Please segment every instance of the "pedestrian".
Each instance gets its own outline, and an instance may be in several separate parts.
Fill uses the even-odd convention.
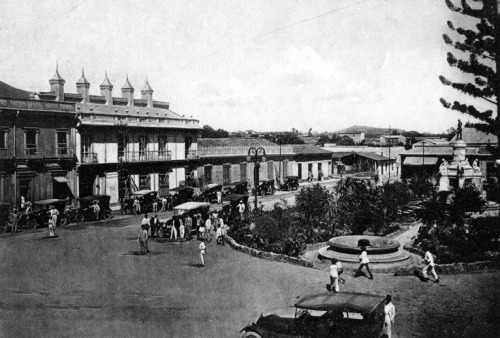
[[[21,196],[21,203],[20,210],[23,211],[24,211],[26,206],[25,201],[25,197],[23,196]]]
[[[57,224],[57,218],[58,220],[59,211],[53,206],[55,205],[51,205],[50,208],[49,213],[50,217],[54,222],[53,227],[54,225],[54,229],[55,228]]]
[[[191,240],[191,234],[192,224],[192,219],[190,215],[186,213],[184,221],[184,223],[186,234],[186,238],[187,240]]]
[[[171,195],[169,194],[167,197],[167,203],[166,207],[168,211],[169,210],[173,207],[173,199]]]
[[[217,202],[218,204],[222,204],[222,191],[217,191]]]
[[[318,180],[321,181],[322,181],[323,175],[324,175],[321,169],[318,173]]]
[[[210,219],[209,215],[207,215],[205,223],[205,237],[209,242],[211,241],[211,237],[212,223]]]
[[[245,205],[244,205],[242,200],[240,200],[238,206],[237,206],[240,217],[240,220],[244,220],[244,213],[246,208]]]
[[[140,214],[141,212],[141,207],[140,202],[137,196],[134,200],[134,204],[133,202],[134,207],[134,211],[136,215]]]
[[[27,214],[31,212],[32,210],[32,205],[30,201],[26,201],[25,204],[26,209],[25,210],[25,214]]]
[[[9,223],[11,223],[12,231],[12,233],[16,233],[17,232],[18,222],[18,213],[17,208],[14,208],[11,214],[10,215],[9,219]]]
[[[53,219],[51,218],[49,218],[48,223],[49,237],[55,237],[55,223]]]
[[[178,237],[176,226],[176,222],[177,216],[173,216],[172,219],[172,223],[170,235],[170,239],[173,240],[177,240],[177,235]]]
[[[165,212],[167,209],[167,200],[165,196],[163,196],[161,200],[162,206],[160,212]]]
[[[180,239],[184,239],[185,237],[185,227],[183,221],[181,217],[180,216],[178,220],[179,222],[179,235],[180,235],[179,237]]]
[[[339,292],[339,276],[342,271],[342,266],[340,261],[334,258],[331,260],[332,264],[330,266],[330,286],[331,290],[337,293]]]
[[[218,213],[214,211],[212,214],[212,227],[215,232],[219,225]]]
[[[138,237],[140,246],[140,253],[143,254],[147,254],[148,250],[147,248],[148,234],[147,230],[145,226],[146,225],[141,225],[141,229]]]
[[[311,183],[312,183],[313,179],[313,175],[312,171],[309,171],[308,174],[308,182]]]
[[[206,240],[202,239],[200,244],[199,247],[200,253],[201,265],[202,267],[206,265],[205,264],[204,257],[207,252],[206,248],[205,241]]]
[[[198,234],[198,240],[203,240],[205,237],[205,224],[202,220],[200,215],[197,216]]]
[[[367,248],[363,246],[362,245],[361,250],[362,251],[359,257],[360,261],[360,265],[357,271],[356,270],[356,274],[360,274],[363,267],[366,267],[366,269],[371,277],[368,278],[373,279],[373,276],[369,268],[369,261],[366,249]]]
[[[392,297],[391,295],[387,295],[385,299],[384,313],[385,313],[384,325],[383,330],[384,336],[391,338],[392,330],[392,323],[394,323],[395,312],[395,308],[393,304],[392,303]]]
[[[158,206],[158,200],[159,199],[155,198],[152,205],[153,211],[155,213],[157,212]]]
[[[93,209],[94,217],[96,221],[99,220],[100,207],[97,200],[95,200],[92,207]]]
[[[157,214],[155,214],[154,217],[151,218],[149,222],[151,231],[151,238],[153,238],[153,239],[158,236],[157,233],[158,233],[159,225],[159,220]]]
[[[439,278],[435,270],[435,264],[434,259],[435,261],[434,255],[429,251],[427,249],[424,255],[424,266],[422,270],[423,277],[429,280],[428,275],[428,271],[430,270],[434,278],[436,283],[439,283]]]

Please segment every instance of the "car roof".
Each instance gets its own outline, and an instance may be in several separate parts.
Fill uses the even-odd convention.
[[[188,202],[184,203],[174,207],[173,209],[176,210],[191,210],[196,209],[202,207],[210,207],[211,204],[210,203],[200,202]]]
[[[157,193],[157,191],[153,190],[141,190],[137,191],[131,193],[134,195],[143,195],[151,193]]]
[[[218,187],[222,187],[222,185],[220,184],[209,184],[208,183],[207,188],[210,189]]]
[[[285,176],[284,179],[288,179],[289,178],[294,179],[298,179],[298,176]]]
[[[111,196],[108,195],[90,195],[92,196],[87,196],[79,198],[81,200],[93,200],[102,198],[106,197],[106,198]]]
[[[336,311],[360,313],[364,315],[371,313],[386,297],[366,293],[348,292],[342,292],[340,293],[323,293],[305,297],[295,304],[295,307],[303,309],[326,311]]]
[[[245,199],[248,200],[249,196],[248,194],[234,194],[226,196],[223,199],[223,201],[227,201],[232,202],[242,200],[245,202]]]
[[[274,182],[274,179],[263,179],[261,180],[259,181],[261,182]]]
[[[49,205],[55,203],[67,202],[70,200],[66,199],[45,199],[47,200],[43,200],[35,201],[34,204],[39,205]]]

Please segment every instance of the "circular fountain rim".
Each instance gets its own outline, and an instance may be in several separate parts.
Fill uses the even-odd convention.
[[[341,236],[332,238],[327,242],[329,242],[329,246],[328,250],[335,252],[345,253],[350,254],[361,254],[361,248],[357,244],[358,241],[362,239],[366,239],[370,242],[371,246],[367,246],[366,250],[368,254],[377,255],[381,255],[386,254],[393,253],[398,251],[400,247],[400,243],[396,240],[388,238],[376,236],[352,235],[354,236]],[[347,240],[355,241],[356,245],[346,245],[344,242]],[[373,245],[375,244],[379,244],[381,243],[384,245]]]

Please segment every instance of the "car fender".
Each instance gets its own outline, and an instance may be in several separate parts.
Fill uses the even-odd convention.
[[[246,331],[244,332],[253,331],[264,337],[268,334],[268,331],[254,324],[247,326],[239,331],[241,332]]]

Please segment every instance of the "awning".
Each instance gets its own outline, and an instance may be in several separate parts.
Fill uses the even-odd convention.
[[[64,177],[60,176],[56,176],[58,177],[53,177],[54,180],[60,183],[69,183],[68,179]]]
[[[438,157],[408,157],[404,159],[403,165],[411,165],[415,166],[430,165],[436,165],[437,161],[438,161]]]

